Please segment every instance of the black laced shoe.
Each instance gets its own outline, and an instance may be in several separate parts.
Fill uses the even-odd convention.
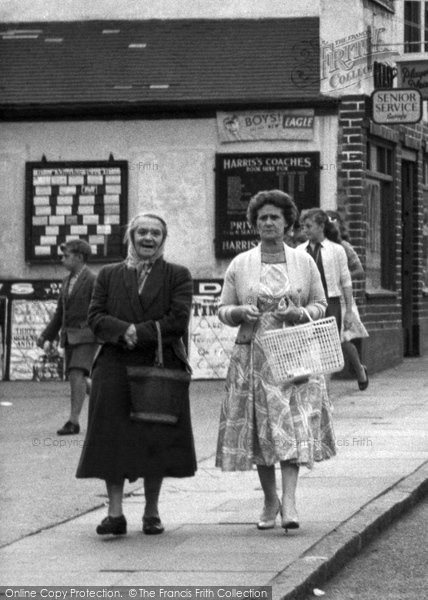
[[[57,434],[61,436],[64,435],[70,435],[79,434],[80,430],[80,426],[77,424],[70,422],[72,421],[67,421],[62,428],[57,431]]]
[[[160,534],[164,532],[164,527],[159,517],[143,517],[143,534],[153,535]]]
[[[117,535],[121,535],[126,534],[127,530],[127,523],[125,517],[122,515],[118,517],[114,517],[108,516],[103,519],[101,523],[97,526],[96,531],[97,534],[102,535],[110,534]]]

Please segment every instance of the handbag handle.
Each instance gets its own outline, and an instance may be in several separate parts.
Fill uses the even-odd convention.
[[[160,367],[164,367],[163,356],[162,337],[160,325],[158,321],[155,321],[156,328],[157,332],[157,346],[155,358],[155,364]]]
[[[313,319],[308,311],[305,307],[300,306],[301,309],[308,318],[308,322],[313,322]],[[285,322],[283,322],[282,327],[284,330],[286,327],[286,326]],[[293,326],[300,325],[302,324],[300,323],[294,323]]]
[[[313,319],[310,314],[308,310],[304,307],[300,307],[306,315],[308,318],[308,322],[312,322],[313,320]]]

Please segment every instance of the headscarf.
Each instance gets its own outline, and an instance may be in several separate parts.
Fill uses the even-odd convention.
[[[129,223],[125,233],[124,240],[128,245],[127,258],[126,256],[125,262],[128,268],[132,269],[136,269],[137,273],[139,293],[141,293],[145,280],[153,265],[159,257],[163,255],[165,243],[167,235],[167,225],[163,218],[157,215],[150,213],[138,213]],[[148,259],[143,259],[138,256],[134,243],[134,233],[139,220],[144,217],[156,219],[161,223],[163,233],[163,239],[161,244],[153,256]]]

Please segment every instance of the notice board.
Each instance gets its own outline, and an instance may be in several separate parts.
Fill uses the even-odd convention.
[[[63,242],[76,238],[86,239],[92,247],[92,262],[114,262],[124,259],[123,231],[127,220],[127,161],[46,162],[26,162],[26,231],[25,254],[27,262],[36,263],[57,262],[61,254],[59,246]]]
[[[284,191],[292,196],[299,210],[319,206],[320,158],[319,152],[298,152],[294,153],[233,153],[216,155],[216,204],[215,208],[216,222],[215,254],[219,258],[229,258],[258,244],[258,236],[256,230],[247,223],[246,214],[249,201],[253,195],[262,190],[277,189]]]

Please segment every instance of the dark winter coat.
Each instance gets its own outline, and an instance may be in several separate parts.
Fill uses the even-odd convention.
[[[185,267],[167,262],[161,258],[156,261],[148,275],[141,295],[139,295],[136,272],[124,263],[104,267],[98,275],[89,312],[89,323],[96,337],[104,342],[94,363],[86,438],[76,477],[97,477],[114,483],[126,478],[134,482],[138,477],[153,476],[185,477],[193,475],[196,469],[196,462],[188,398],[177,425],[166,425],[131,422],[129,415],[131,410],[129,387],[126,372],[126,365],[153,364],[157,339],[155,320],[159,321],[162,333],[165,366],[187,370],[187,358],[182,338],[186,335],[190,316],[193,289],[190,273]],[[131,323],[136,325],[138,342],[134,350],[127,349],[123,336]]]

